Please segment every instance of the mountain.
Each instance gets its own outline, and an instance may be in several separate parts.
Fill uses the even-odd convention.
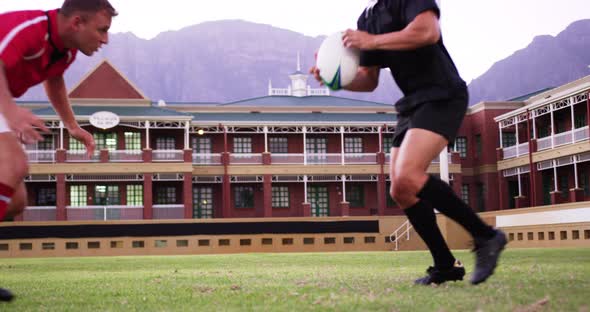
[[[510,56],[494,64],[489,70],[469,84],[471,103],[482,101],[506,100],[549,87],[555,87],[575,80],[590,74],[590,37],[590,19],[574,22],[555,37],[546,35],[535,37],[527,47],[514,53]]]
[[[306,72],[315,63],[314,55],[325,36],[310,37],[292,31],[276,28],[272,26],[236,20],[226,20],[199,24],[176,31],[165,32],[150,40],[141,39],[130,33],[110,34],[110,43],[90,58],[79,53],[77,60],[66,73],[65,78],[70,91],[99,61],[106,58],[145,94],[149,98],[155,101],[163,99],[169,102],[227,102],[268,95],[268,84],[270,79],[274,88],[286,88],[290,83],[289,75],[297,71],[297,53],[301,54],[301,71]],[[387,103],[393,103],[401,94],[394,84],[390,74],[384,71],[381,77],[384,83],[373,93],[332,92],[333,95]],[[41,87],[35,87],[28,92],[23,99],[34,100],[46,100]],[[307,82],[314,88],[320,87],[311,76]]]
[[[155,101],[163,99],[169,102],[228,102],[267,95],[269,79],[275,88],[286,88],[289,84],[288,75],[297,70],[297,53],[301,54],[301,70],[305,72],[314,64],[314,54],[324,37],[310,37],[295,32],[266,25],[237,20],[208,22],[161,34],[150,40],[141,39],[130,33],[111,34],[109,44],[91,58],[79,54],[78,59],[66,74],[66,82],[71,90],[99,61],[106,58],[133,82],[148,97]],[[551,86],[556,86],[590,74],[590,53],[590,20],[582,20],[572,24],[555,37],[547,36],[536,37],[527,47],[496,63],[485,73],[469,84],[471,102],[505,100]],[[373,93],[356,93],[341,91],[331,93],[338,96],[393,104],[401,95],[387,70],[381,72],[379,88]],[[41,87],[36,87],[27,93],[23,99],[30,100],[46,100]],[[310,76],[308,83],[313,87],[319,86]]]

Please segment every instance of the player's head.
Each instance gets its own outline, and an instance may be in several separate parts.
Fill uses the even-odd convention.
[[[90,56],[95,52],[104,44],[108,44],[108,31],[111,25],[112,17],[119,15],[108,0],[65,0],[59,12],[65,23],[65,34],[64,43],[71,48],[76,48],[84,54]]]

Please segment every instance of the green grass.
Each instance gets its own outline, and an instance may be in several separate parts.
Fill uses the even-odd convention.
[[[9,288],[19,297],[10,304],[0,303],[0,311],[311,311],[532,311],[588,311],[590,304],[590,249],[534,249],[530,250],[508,250],[503,255],[500,266],[494,276],[481,286],[470,286],[467,281],[444,284],[438,287],[412,285],[413,280],[423,274],[431,259],[427,252],[384,252],[208,255],[196,256],[75,258],[15,259],[0,259],[0,286]],[[468,251],[457,251],[456,256],[464,261],[469,275],[473,267],[473,257]]]

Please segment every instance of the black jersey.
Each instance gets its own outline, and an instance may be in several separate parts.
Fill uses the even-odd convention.
[[[401,112],[412,108],[421,103],[449,99],[458,96],[468,96],[465,83],[460,76],[448,52],[445,47],[441,36],[440,40],[435,44],[412,50],[401,51],[379,50],[361,51],[360,66],[378,66],[382,68],[389,68],[394,79],[405,97],[396,103],[397,110]],[[371,8],[367,8],[360,16],[357,23],[358,29],[373,34],[382,34],[391,32],[400,31],[413,21],[416,16],[426,11],[431,10],[440,16],[440,12],[434,0],[380,0]]]

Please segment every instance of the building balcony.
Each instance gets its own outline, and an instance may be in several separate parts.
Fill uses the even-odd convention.
[[[143,151],[141,150],[111,150],[113,151],[109,151],[109,161],[114,162],[142,162],[143,160]]]
[[[97,220],[139,220],[143,219],[143,206],[134,206],[112,205],[97,205],[95,206],[90,205],[86,206],[66,206],[68,220],[74,221]]]
[[[529,142],[528,142],[517,145],[515,145],[503,148],[503,159],[507,159],[516,158],[524,155],[528,155],[529,153]]]
[[[586,127],[579,128],[565,132],[559,133],[552,136],[543,137],[537,140],[537,151],[540,151],[550,149],[564,145],[576,143],[585,140],[589,140],[589,126],[584,126]]]
[[[23,221],[56,221],[56,206],[28,206],[24,211],[22,215]]]
[[[162,204],[160,205],[153,205],[153,219],[184,219],[184,204]]]
[[[56,161],[56,151],[54,150],[26,150],[26,152],[29,163],[55,163]]]
[[[183,162],[184,160],[184,151],[182,150],[153,150],[152,153],[152,161],[155,162]]]
[[[222,165],[221,154],[215,154],[197,153],[193,153],[192,156],[192,163],[195,165]]]

